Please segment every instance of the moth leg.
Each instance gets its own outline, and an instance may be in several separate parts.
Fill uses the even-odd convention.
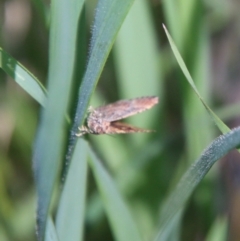
[[[82,136],[88,133],[89,133],[89,131],[87,127],[85,126],[80,126],[82,127],[78,127],[79,133],[74,134],[78,137]]]
[[[94,108],[91,106],[89,106],[87,112],[90,113],[94,111]]]

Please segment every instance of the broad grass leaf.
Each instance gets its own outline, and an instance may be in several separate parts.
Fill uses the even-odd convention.
[[[59,173],[64,148],[65,150],[66,128],[66,119],[65,121],[70,96],[71,86],[74,68],[75,50],[78,28],[78,22],[84,1],[75,0],[67,1],[62,0],[58,1],[54,0],[51,4],[50,46],[50,61],[48,81],[48,97],[46,103],[45,108],[42,112],[41,119],[37,136],[34,153],[34,171],[38,197],[37,204],[37,217],[38,239],[42,241],[44,237],[46,223],[55,182]]]
[[[60,241],[70,240],[73,241],[79,241],[83,239],[83,230],[84,224],[85,210],[85,206],[87,179],[87,167],[88,145],[83,139],[79,139],[77,143],[74,151],[73,156],[66,179],[61,195],[58,209],[56,217],[56,227],[59,238]]]

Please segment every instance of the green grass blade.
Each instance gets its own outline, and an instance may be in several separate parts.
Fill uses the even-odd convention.
[[[198,91],[188,70],[177,48],[172,39],[165,26],[163,25],[165,31],[167,36],[173,52],[177,61],[189,83],[194,91],[197,95],[200,100],[213,119],[216,124],[220,130],[224,133],[228,132],[230,130],[220,119],[210,108],[205,102]]]
[[[180,240],[181,228],[182,221],[182,217],[183,211],[179,211],[176,215],[174,215],[172,219],[171,219],[169,223],[166,227],[161,233],[161,241],[172,241],[172,240],[176,241]]]
[[[195,188],[208,172],[214,163],[225,155],[231,150],[238,147],[240,144],[240,126],[239,128],[234,129],[228,133],[220,136],[213,141],[205,150],[197,161],[192,165],[190,167],[181,179],[175,189],[170,195],[162,209],[160,217],[160,230],[156,240],[161,240],[161,235],[165,230],[168,226],[172,218],[183,209],[188,199],[192,193]]]
[[[93,28],[92,39],[90,49],[90,54],[88,62],[87,67],[83,80],[82,84],[79,90],[79,96],[75,118],[72,133],[74,139],[74,133],[76,133],[79,125],[82,124],[86,110],[87,109],[91,94],[92,94],[102,71],[117,34],[134,0],[117,1],[119,0],[100,0],[97,7],[96,12]]]
[[[124,241],[129,240],[134,241],[138,241],[142,240],[135,223],[128,209],[116,187],[113,181],[101,163],[96,157],[94,153],[90,149],[90,164],[99,190],[102,197],[102,201],[104,205],[109,221],[113,231],[113,234],[118,241]]]
[[[19,86],[20,86],[31,96],[41,105],[44,106],[46,101],[46,90],[36,77],[32,74],[23,66],[11,56],[1,48],[0,49],[0,68],[2,68],[10,77],[14,79]]]
[[[51,11],[50,42],[50,59],[48,91],[48,97],[45,108],[42,113],[41,120],[36,141],[34,153],[34,165],[35,179],[37,187],[38,200],[37,201],[37,213],[38,239],[43,240],[48,212],[55,182],[60,168],[64,147],[64,141],[66,136],[65,119],[65,113],[67,112],[74,65],[76,40],[78,21],[82,7],[84,1],[75,0],[67,1],[63,0],[59,1],[55,0],[51,4]]]
[[[227,215],[223,217],[218,217],[214,222],[206,238],[206,241],[223,241],[227,240],[228,234],[228,230],[229,224],[228,220]]]
[[[83,230],[85,203],[86,186],[87,170],[87,154],[88,148],[87,144],[83,139],[79,139],[76,145],[70,165],[67,177],[64,186],[60,200],[59,207],[57,212],[56,223],[56,227],[59,238],[60,241],[70,240],[73,241],[78,241],[82,240],[83,236]]]
[[[46,228],[45,241],[59,241],[55,226],[54,225],[53,221],[51,217],[48,217],[47,224]]]

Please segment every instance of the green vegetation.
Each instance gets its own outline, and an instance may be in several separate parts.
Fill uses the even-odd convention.
[[[100,2],[75,0],[69,1],[52,1],[50,6],[45,6],[40,0],[34,0],[32,21],[38,22],[43,36],[27,45],[17,44],[19,53],[22,48],[29,51],[22,58],[2,40],[0,51],[1,82],[0,127],[0,241],[23,241],[36,239],[35,226],[37,222],[37,239],[49,241],[112,240],[125,241],[156,240],[226,240],[228,221],[224,208],[225,193],[220,187],[218,161],[232,150],[240,146],[240,128],[231,130],[224,122],[237,116],[238,104],[216,106],[212,87],[211,48],[211,35],[225,26],[229,20],[229,7],[219,9],[218,2],[205,3],[197,1],[98,0]],[[156,130],[156,132],[124,135],[88,135],[78,139],[75,134],[83,123],[90,105],[95,107],[123,99],[129,99],[142,96],[158,96],[161,102],[150,110],[130,118],[127,122],[143,128]],[[26,38],[32,39],[38,28],[34,27]],[[41,46],[43,37],[49,44],[49,54],[46,46]],[[211,9],[212,13],[207,13],[206,9]]]

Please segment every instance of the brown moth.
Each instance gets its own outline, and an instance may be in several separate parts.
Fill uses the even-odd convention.
[[[158,103],[158,97],[151,96],[149,97],[143,97],[127,100],[122,100],[103,106],[98,107],[94,109],[91,106],[88,111],[89,113],[87,118],[86,125],[78,128],[80,132],[75,135],[77,136],[81,136],[88,133],[97,135],[102,134],[124,134],[142,132],[151,132],[151,130],[142,129],[119,121],[120,120],[139,113],[151,108]]]

